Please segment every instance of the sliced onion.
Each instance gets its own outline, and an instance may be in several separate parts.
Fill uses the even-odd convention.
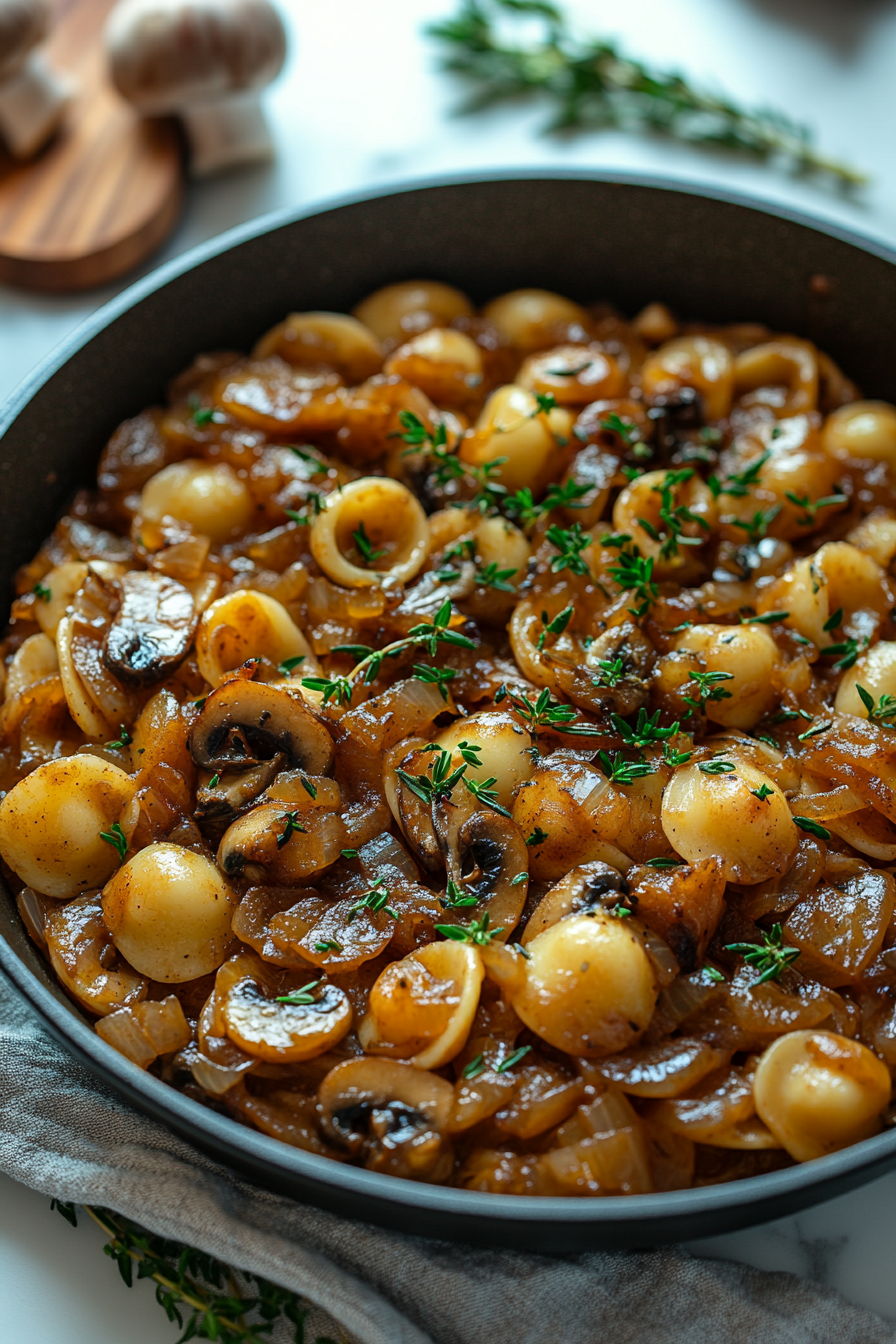
[[[125,1007],[98,1021],[96,1025],[97,1034],[116,1050],[141,1068],[147,1068],[157,1057],[157,1052],[153,1047],[131,1008]]]
[[[681,969],[680,964],[665,941],[651,929],[647,928],[643,931],[645,949],[653,965],[657,975],[657,981],[661,989],[666,988],[679,976]]]
[[[741,1120],[729,1128],[718,1132],[702,1141],[710,1146],[752,1151],[759,1150],[780,1149],[782,1146],[758,1116],[754,1115],[746,1119]]]
[[[25,887],[18,894],[16,898],[18,910],[28,933],[32,940],[42,948],[46,948],[45,925],[47,911],[54,906],[56,902],[35,892],[29,887]]]
[[[694,1086],[705,1076],[728,1063],[730,1054],[716,1049],[703,1041],[683,1037],[678,1039],[617,1055],[599,1062],[601,1072],[624,1092],[647,1098],[668,1098],[678,1096]]]
[[[241,1081],[245,1074],[251,1070],[254,1061],[250,1061],[237,1067],[227,1067],[216,1064],[202,1055],[198,1055],[190,1064],[190,1070],[196,1083],[211,1096],[220,1097]]]
[[[389,887],[391,875],[397,875],[406,882],[416,884],[419,880],[419,873],[415,862],[399,840],[388,832],[383,832],[363,846],[359,854],[360,861],[368,879],[374,882],[378,877]]]

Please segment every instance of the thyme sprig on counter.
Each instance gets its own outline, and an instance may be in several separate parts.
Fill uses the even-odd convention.
[[[212,1340],[222,1344],[270,1344],[271,1335],[283,1322],[294,1344],[306,1344],[305,1323],[309,1310],[297,1295],[246,1271],[236,1272],[208,1254],[144,1231],[122,1215],[84,1204],[83,1210],[102,1230],[108,1239],[103,1251],[115,1262],[125,1285],[132,1288],[135,1278],[154,1281],[156,1299],[169,1320],[182,1330],[178,1344],[194,1339]],[[75,1228],[79,1223],[75,1204],[53,1199],[51,1206]],[[332,1340],[319,1336],[315,1344],[335,1344]]]
[[[868,179],[861,171],[818,152],[809,129],[778,110],[742,108],[730,98],[695,87],[681,74],[656,70],[623,54],[615,43],[604,38],[581,38],[561,10],[547,0],[462,0],[455,15],[430,26],[427,32],[443,46],[442,68],[467,80],[472,91],[459,110],[464,113],[476,112],[504,102],[539,96],[553,107],[546,129],[551,132],[606,129],[644,129],[688,143],[741,153],[759,160],[782,160],[796,173],[825,175],[844,188],[858,187]],[[542,26],[534,42],[505,40],[505,23],[516,17]]]

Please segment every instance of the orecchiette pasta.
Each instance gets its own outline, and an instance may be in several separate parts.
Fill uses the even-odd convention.
[[[633,319],[541,289],[514,290],[482,308],[448,284],[424,279],[389,285],[359,302],[353,314],[294,312],[258,340],[252,355],[204,355],[171,387],[170,402],[124,422],[103,451],[97,492],[83,492],[18,580],[0,671],[0,850],[25,928],[62,986],[112,1049],[234,1118],[309,1151],[397,1176],[496,1192],[616,1196],[737,1178],[816,1158],[879,1132],[896,1070],[896,882],[896,513],[896,407],[870,400],[810,341],[756,324],[686,324],[660,303]]]

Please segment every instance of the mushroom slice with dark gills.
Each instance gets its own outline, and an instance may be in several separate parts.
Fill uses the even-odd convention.
[[[102,660],[105,668],[126,685],[140,687],[156,684],[171,675],[185,658],[193,642],[198,616],[192,595],[183,585],[162,574],[137,571],[125,574],[120,581],[121,599],[119,608],[106,633],[103,645]]]
[[[193,728],[190,746],[194,761],[202,768],[218,771],[231,767],[251,767],[282,752],[287,767],[299,769],[310,775],[324,775],[331,769],[334,756],[333,742],[325,727],[317,721],[300,696],[271,685],[236,677],[211,692]]]
[[[335,1145],[347,1151],[369,1169],[409,1179],[443,1181],[451,1174],[453,1159],[447,1131],[455,1090],[439,1075],[416,1069],[411,1065],[381,1058],[356,1058],[337,1065],[324,1079],[317,1094],[323,1132]]]
[[[637,898],[631,898],[629,883],[617,869],[602,861],[592,861],[579,866],[551,887],[534,909],[527,922],[521,941],[525,945],[563,918],[571,915],[586,914],[598,908],[614,910],[622,905],[629,913],[637,907]]]
[[[528,888],[528,850],[520,830],[513,821],[494,812],[484,810],[465,815],[463,807],[454,807],[448,799],[437,804],[436,829],[444,852],[449,884],[443,903],[449,907],[461,899],[476,897],[476,906],[462,909],[463,918],[481,918],[487,912],[491,928],[502,931],[494,936],[503,943],[510,936],[522,915]]]

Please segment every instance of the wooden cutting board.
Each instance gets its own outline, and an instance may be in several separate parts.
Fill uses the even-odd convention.
[[[47,58],[55,71],[71,76],[78,86],[61,131],[36,159],[24,164],[14,160],[0,147],[0,281],[32,289],[55,292],[79,290],[103,283],[129,270],[161,244],[178,218],[183,191],[184,157],[180,131],[174,120],[142,120],[109,84],[102,42],[103,25],[114,0],[56,0],[56,22],[47,45]]]

